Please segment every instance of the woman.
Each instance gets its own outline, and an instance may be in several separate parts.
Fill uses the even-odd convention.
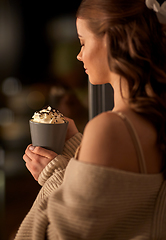
[[[166,36],[163,29],[163,23],[166,23],[166,2],[161,6],[154,0],[137,0],[115,0],[83,0],[77,12],[77,30],[81,45],[81,50],[77,58],[82,62],[92,84],[99,84],[110,83],[114,89],[114,100],[115,106],[112,112],[106,112],[99,115],[89,122],[85,129],[82,140],[72,120],[70,120],[66,143],[62,155],[37,147],[35,148],[31,145],[27,147],[24,157],[27,167],[38,182],[43,186],[32,208],[24,220],[16,236],[16,240],[21,239],[74,239],[166,239],[166,232],[164,228],[166,223],[166,182],[164,177],[166,146],[166,58]],[[76,148],[77,152],[74,158]]]

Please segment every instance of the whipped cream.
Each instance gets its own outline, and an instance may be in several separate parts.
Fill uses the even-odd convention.
[[[65,123],[67,122],[63,116],[63,114],[62,114],[57,110],[48,106],[49,107],[44,107],[42,110],[38,111],[36,111],[32,117],[32,121],[34,122],[50,124],[58,124]]]

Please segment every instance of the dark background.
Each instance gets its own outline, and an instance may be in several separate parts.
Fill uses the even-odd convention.
[[[77,61],[76,57],[79,51],[80,47],[76,32],[75,23],[75,13],[81,1],[57,1],[53,0],[41,1],[19,0],[1,0],[0,3],[0,240],[12,240],[21,222],[31,206],[40,188],[39,184],[36,182],[26,168],[22,157],[27,146],[31,141],[28,122],[34,112],[46,105],[50,105],[58,109],[65,115],[74,119],[80,131],[83,132],[84,127],[88,120],[88,82],[81,63]]]

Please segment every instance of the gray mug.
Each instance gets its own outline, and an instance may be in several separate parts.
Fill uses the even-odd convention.
[[[66,123],[53,124],[39,123],[31,120],[29,121],[30,125],[30,128],[32,143],[33,146],[39,146],[55,152],[58,154],[60,154],[62,153],[65,142],[66,134],[67,133],[68,121],[64,122]]]

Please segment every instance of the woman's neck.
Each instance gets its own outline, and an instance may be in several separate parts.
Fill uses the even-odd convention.
[[[111,84],[114,90],[114,106],[113,111],[121,111],[126,109],[129,108],[128,99],[127,101],[128,97],[128,88],[127,81],[123,79],[119,76],[115,78],[114,77],[114,81],[111,81]]]

